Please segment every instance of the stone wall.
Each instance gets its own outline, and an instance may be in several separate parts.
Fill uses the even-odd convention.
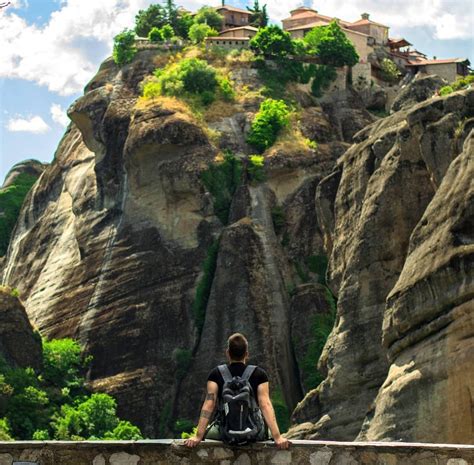
[[[0,443],[0,465],[139,465],[208,464],[231,465],[359,465],[474,465],[474,446],[421,444],[395,443],[367,443],[300,441],[294,441],[289,451],[278,451],[271,442],[242,447],[224,447],[221,443],[214,441],[206,441],[197,448],[192,450],[184,447],[182,441],[158,440],[148,441],[97,441],[76,443],[49,441]]]

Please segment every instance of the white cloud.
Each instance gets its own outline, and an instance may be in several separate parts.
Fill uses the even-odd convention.
[[[52,104],[50,108],[50,110],[51,116],[53,121],[59,124],[64,127],[68,125],[70,121],[67,115],[65,110],[58,104]]]
[[[36,134],[41,134],[47,132],[50,128],[43,119],[39,116],[32,116],[28,118],[12,118],[7,122],[6,127],[9,131],[14,132],[28,132]]]
[[[406,30],[407,28],[426,27],[431,29],[434,38],[443,40],[450,39],[472,39],[474,27],[474,2],[470,0],[394,0],[348,0],[344,1],[342,9],[340,0],[326,0],[323,4],[318,0],[313,0],[313,8],[317,9],[323,14],[334,16],[350,21],[354,21],[360,18],[360,14],[366,12],[370,13],[372,19],[390,26],[395,33],[399,30]]]
[[[79,92],[95,73],[99,64],[111,51],[114,36],[124,28],[133,26],[135,14],[142,8],[146,8],[152,0],[99,0],[93,1],[69,0],[64,4],[60,4],[58,11],[53,12],[48,22],[40,27],[28,23],[14,12],[7,9],[0,16],[0,36],[2,43],[0,50],[0,77],[19,78],[29,80],[48,87],[49,90],[64,95],[70,95]]]
[[[25,79],[47,87],[51,91],[65,96],[79,92],[97,71],[98,65],[111,51],[114,36],[126,27],[133,27],[135,14],[157,0],[56,0],[59,9],[53,13],[46,24],[42,26],[30,24],[16,14],[15,9],[5,8],[0,15],[0,77]],[[474,2],[470,0],[376,0],[346,0],[341,4],[340,0],[313,0],[313,6],[322,13],[350,20],[357,20],[364,11],[370,12],[373,19],[391,26],[393,35],[408,28],[427,27],[436,39],[471,38],[474,27]],[[266,3],[272,20],[280,20],[287,16],[290,10],[301,4],[301,0],[288,0],[272,1]],[[221,0],[184,0],[176,2],[193,10],[204,4],[218,4]],[[19,6],[28,0],[15,0]]]

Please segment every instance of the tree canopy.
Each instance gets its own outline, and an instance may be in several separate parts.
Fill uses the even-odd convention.
[[[316,27],[307,34],[304,39],[308,46],[309,52],[317,55],[320,59],[322,64],[336,67],[349,66],[353,66],[358,63],[359,57],[352,42],[346,36],[338,23],[334,19],[329,25]]]
[[[260,29],[250,42],[250,48],[258,55],[270,58],[282,58],[293,53],[294,51],[294,46],[290,34],[279,27],[274,25],[272,25]]]
[[[217,12],[215,8],[207,6],[203,6],[197,12],[194,19],[195,23],[202,24],[206,24],[212,28],[212,29],[219,30],[222,28],[223,21],[224,19],[222,15]]]
[[[218,32],[207,24],[203,23],[196,23],[191,26],[188,34],[190,39],[197,44],[203,42],[206,37],[217,36]]]
[[[139,11],[135,18],[135,31],[137,35],[143,37],[147,37],[152,28],[155,27],[160,29],[166,24],[168,20],[167,16],[167,12],[164,7],[159,4],[152,4],[145,10],[139,10]]]
[[[260,7],[259,0],[254,0],[254,4],[252,8],[248,7],[247,6],[247,10],[252,13],[250,20],[250,25],[258,28],[263,27],[267,27],[269,19],[267,11],[267,6],[266,4]]]

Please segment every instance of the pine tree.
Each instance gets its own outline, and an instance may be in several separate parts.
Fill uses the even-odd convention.
[[[267,8],[267,4],[260,8],[259,0],[254,0],[254,4],[253,8],[247,7],[247,10],[252,13],[250,20],[250,24],[255,27],[266,27],[268,23],[269,18],[268,17]]]

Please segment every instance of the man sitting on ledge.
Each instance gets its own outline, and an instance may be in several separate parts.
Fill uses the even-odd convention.
[[[269,386],[268,377],[265,371],[258,367],[246,364],[249,356],[247,339],[239,332],[229,336],[226,354],[229,363],[214,368],[208,376],[206,397],[202,407],[196,435],[185,441],[185,445],[189,447],[196,447],[204,438],[221,440],[229,444],[242,444],[257,441],[263,441],[268,439],[267,424],[278,449],[288,449],[291,443],[285,438],[281,436],[269,394]],[[216,419],[207,431],[205,431],[212,416],[217,403],[218,408]]]

